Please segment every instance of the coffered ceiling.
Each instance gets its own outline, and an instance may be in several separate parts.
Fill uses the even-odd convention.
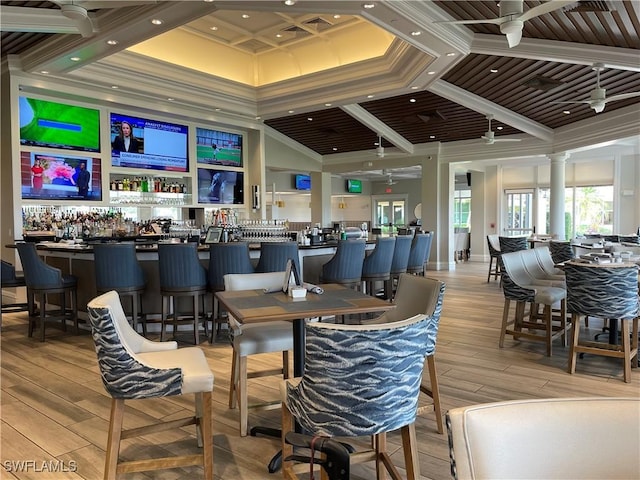
[[[95,78],[99,65],[119,66],[124,80],[128,68],[152,77],[164,75],[169,83],[196,82],[194,90],[170,93],[180,104],[224,110],[236,105],[243,115],[258,117],[271,131],[314,154],[329,166],[343,158],[382,158],[377,149],[380,138],[387,161],[438,145],[475,144],[477,149],[498,149],[481,138],[488,131],[488,114],[494,117],[491,126],[497,140],[507,137],[521,141],[508,144],[521,147],[529,142],[553,143],[556,132],[574,125],[587,125],[623,112],[640,126],[640,95],[607,102],[602,113],[596,113],[587,103],[558,103],[589,100],[598,73],[607,98],[640,90],[640,1],[552,1],[553,10],[524,21],[521,44],[510,49],[498,25],[481,23],[460,26],[450,21],[494,19],[501,15],[496,1],[387,1],[371,2],[298,0],[292,7],[278,1],[225,1],[51,2],[2,0],[2,55],[18,55],[24,70],[37,73],[47,69],[48,75],[79,79],[94,74],[95,83],[109,90],[119,78]],[[72,32],[75,24],[59,13],[61,2],[86,7],[95,32],[86,38]],[[529,0],[503,3],[535,11],[550,2]],[[133,82],[126,86],[128,93],[148,99],[154,92],[138,91]],[[407,174],[416,175],[416,168],[406,164]],[[161,26],[149,23],[155,17],[165,21]],[[161,88],[157,94],[165,97],[170,89]],[[81,58],[75,63],[68,60],[72,54]],[[387,175],[374,165],[375,175]],[[118,45],[108,45],[106,40],[116,40]]]

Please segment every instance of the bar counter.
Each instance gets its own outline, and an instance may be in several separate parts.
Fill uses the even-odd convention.
[[[48,264],[60,269],[65,273],[75,275],[78,279],[78,308],[80,312],[86,312],[86,304],[97,295],[95,280],[95,273],[92,243],[82,243],[52,242],[46,241],[37,243],[38,252]],[[148,315],[160,314],[161,308],[157,243],[140,242],[136,247],[138,260],[144,272],[147,283],[145,291],[142,297],[142,311]],[[337,242],[329,242],[324,244],[307,246],[299,245],[299,260],[304,281],[312,283],[318,283],[321,266],[335,254]],[[209,256],[209,245],[199,245],[198,249],[200,261],[204,266],[208,268]],[[255,266],[260,256],[260,244],[250,243],[250,257]],[[367,244],[367,249],[373,249],[375,245],[375,239],[368,239]],[[211,298],[207,298],[206,311],[211,311]]]

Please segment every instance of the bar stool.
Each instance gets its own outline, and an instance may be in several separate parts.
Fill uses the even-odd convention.
[[[322,266],[322,270],[320,280],[321,283],[336,283],[358,289],[361,282],[366,243],[363,239],[338,240],[336,252],[332,258]]]
[[[384,295],[387,300],[392,301],[395,289],[394,285],[400,274],[407,272],[407,268],[413,236],[397,236],[396,239],[391,269],[391,275],[389,280],[385,282],[385,290]]]
[[[577,357],[578,353],[587,353],[624,359],[624,381],[628,383],[631,379],[631,367],[637,367],[638,345],[638,315],[639,311],[638,288],[638,266],[631,264],[581,264],[574,262],[566,262],[565,269],[567,292],[567,309],[572,315],[573,328],[568,370],[571,374],[575,373]],[[617,345],[617,332],[613,331],[609,342],[579,342],[580,321],[583,316],[593,316],[610,320],[610,329],[616,321],[621,323],[621,345]],[[629,327],[632,321],[632,331],[630,336]]]
[[[1,275],[0,280],[2,289],[9,288],[15,288],[26,287],[26,282],[24,276],[16,277],[15,267],[10,263],[3,260],[1,262]],[[10,313],[28,310],[28,303],[2,303],[1,312],[4,313]]]
[[[281,272],[286,272],[287,260],[292,259],[300,278],[302,274],[300,267],[297,242],[288,241],[286,242],[262,242],[260,248],[260,257],[255,270],[256,273]]]
[[[195,344],[199,344],[199,325],[201,321],[199,313],[199,300],[202,300],[202,305],[204,329],[208,339],[208,331],[207,322],[204,316],[204,298],[207,292],[207,271],[200,263],[198,256],[196,243],[189,242],[188,243],[158,244],[160,284],[160,293],[162,297],[162,310],[161,341],[164,341],[167,318],[171,309],[173,313],[173,335],[176,336],[178,323],[189,322],[193,324],[194,339]],[[180,306],[178,301],[179,297],[191,297],[193,306],[193,317],[189,319],[181,319]]]
[[[493,234],[491,235],[487,235],[487,243],[490,256],[490,261],[487,281],[488,283],[493,275],[495,281],[500,277],[500,254],[501,254],[499,241],[498,239],[498,235]]]
[[[215,337],[219,332],[220,328],[222,322],[220,318],[218,301],[214,292],[225,290],[224,274],[241,274],[254,273],[255,270],[250,258],[248,242],[231,242],[229,243],[220,243],[210,244],[209,249],[208,287],[213,296],[212,303],[213,307],[212,324],[210,343],[214,343]]]
[[[385,282],[390,279],[391,271],[391,267],[396,238],[394,237],[377,237],[375,248],[370,254],[365,256],[362,268],[362,281],[365,291],[370,295],[375,295],[374,283],[378,281]]]
[[[120,243],[102,243],[93,245],[96,286],[97,294],[103,294],[114,289],[119,295],[122,302],[122,297],[131,297],[131,323],[136,332],[142,305],[141,297],[146,285],[144,273],[137,259],[135,244],[130,242]],[[143,335],[147,336],[146,321],[142,320],[142,327]]]
[[[428,259],[430,252],[433,235],[433,231],[428,233],[416,234],[413,238],[410,250],[407,268],[407,273],[424,276],[425,268],[425,263]]]
[[[39,318],[35,315],[35,309],[31,308],[29,321],[28,336],[32,338],[34,328],[39,319],[40,329],[40,341],[45,341],[45,322],[50,321],[61,321],[62,330],[66,331],[66,320],[72,320],[77,334],[78,331],[77,302],[77,279],[74,275],[62,274],[60,269],[48,265],[38,256],[35,244],[31,243],[17,243],[17,248],[23,268],[25,281],[28,291],[27,295],[31,304],[37,299],[39,304]],[[59,311],[47,311],[47,299],[49,294],[60,294],[61,304]],[[66,298],[67,292],[70,297],[70,309],[67,309]]]

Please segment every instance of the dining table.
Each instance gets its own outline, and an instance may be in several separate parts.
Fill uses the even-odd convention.
[[[288,321],[292,322],[293,340],[293,364],[295,377],[301,377],[304,371],[305,339],[305,319],[335,316],[335,318],[356,314],[364,314],[387,311],[396,307],[393,303],[338,284],[321,284],[322,293],[307,292],[304,298],[294,298],[283,291],[268,292],[261,289],[253,290],[221,291],[215,293],[221,306],[241,324],[246,324],[276,321]],[[281,431],[262,427],[252,427],[251,435],[259,433],[271,436],[280,436]],[[281,452],[278,452],[271,460],[268,467],[269,472],[273,473],[279,469],[281,464]]]

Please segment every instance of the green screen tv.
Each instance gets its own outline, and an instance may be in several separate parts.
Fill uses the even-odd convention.
[[[362,193],[362,182],[361,180],[353,179],[347,179],[346,184],[346,189],[348,193]]]
[[[89,152],[100,152],[100,110],[38,99],[19,97],[20,145],[42,147]]]

